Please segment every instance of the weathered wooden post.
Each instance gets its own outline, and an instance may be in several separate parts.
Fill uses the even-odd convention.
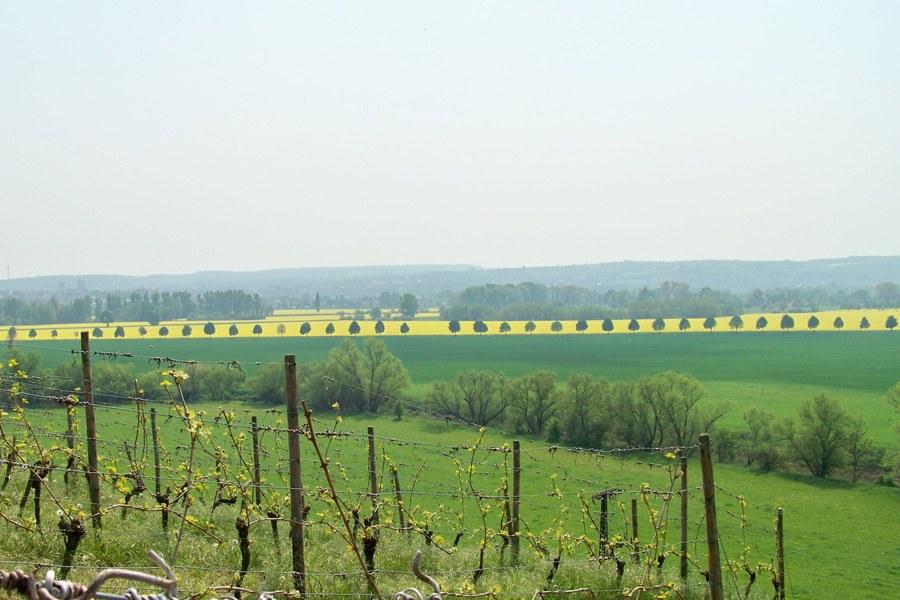
[[[778,596],[779,600],[785,600],[786,595],[785,584],[784,546],[783,543],[783,508],[776,508],[776,539],[777,567],[776,580],[778,587]]]
[[[76,467],[76,463],[74,423],[74,415],[75,407],[71,402],[67,402],[65,406],[67,421],[66,441],[69,452],[66,469],[64,473],[64,481],[66,485],[68,495],[69,474],[75,471]]]
[[[688,573],[688,504],[687,481],[687,459],[684,455],[680,456],[681,480],[681,540],[680,551],[681,549],[680,573],[682,580],[686,580]]]
[[[405,519],[398,471],[396,466],[392,466],[392,474],[396,500],[397,504],[397,510],[400,530],[402,531],[406,530]]]
[[[157,417],[155,408],[150,408],[153,451],[154,453],[154,467],[155,493],[156,501],[164,507],[161,516],[163,533],[167,532],[168,520],[168,493],[163,497],[161,486],[161,469],[159,443],[157,425]]]
[[[520,445],[519,440],[513,440],[513,478],[511,518],[512,524],[512,561],[514,565],[518,565],[520,548],[519,528],[520,524],[520,480],[521,468]]]
[[[299,413],[297,394],[296,360],[294,355],[286,355],[284,359],[286,384],[286,403],[288,431],[291,532],[293,583],[299,594],[305,596],[306,590],[306,581],[304,547],[302,485],[300,455],[300,436]]]
[[[86,431],[88,458],[88,471],[87,475],[91,507],[92,520],[94,527],[98,529],[102,528],[100,509],[100,497],[99,474],[97,451],[97,439],[93,397],[93,387],[89,333],[83,330],[80,335],[83,379],[83,393],[85,404]]]
[[[638,539],[639,541],[638,514],[638,500],[632,497],[631,505],[632,540],[634,556],[636,561],[639,560],[638,552],[639,548]]]
[[[609,554],[608,529],[608,502],[609,492],[607,491],[600,494],[601,501],[600,539],[601,549],[605,556]]]
[[[715,502],[715,486],[713,474],[711,449],[710,444],[710,437],[708,433],[704,433],[699,436],[701,465],[707,534],[708,556],[709,571],[708,571],[711,600],[724,600],[721,562],[719,550],[719,538],[717,524],[717,516]]]
[[[258,507],[262,504],[261,483],[261,474],[259,452],[258,429],[258,423],[256,415],[251,417],[251,430],[253,450],[254,476],[255,498],[255,502]]]
[[[367,426],[368,455],[368,470],[370,494],[372,503],[372,525],[377,526],[379,521],[378,514],[378,501],[379,495],[378,490],[375,445],[374,426]]]

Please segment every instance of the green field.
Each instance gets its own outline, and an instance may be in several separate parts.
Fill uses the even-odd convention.
[[[403,361],[414,383],[408,399],[411,405],[420,404],[433,379],[450,379],[457,371],[471,368],[488,369],[516,376],[542,369],[554,370],[561,385],[572,372],[587,372],[613,381],[650,375],[670,369],[694,374],[714,398],[730,398],[737,406],[722,422],[729,427],[740,428],[742,408],[754,404],[780,415],[794,414],[800,402],[822,391],[839,400],[852,413],[864,415],[879,446],[897,447],[896,414],[884,401],[884,392],[899,380],[900,336],[887,332],[819,332],[763,333],[745,332],[737,335],[696,333],[680,335],[554,336],[416,337],[387,339],[388,348]],[[727,559],[736,560],[746,534],[748,564],[771,560],[771,524],[775,506],[785,507],[789,596],[800,598],[889,598],[900,592],[900,530],[894,526],[900,493],[897,489],[784,473],[766,474],[732,465],[716,465]],[[323,359],[341,339],[261,338],[215,339],[91,340],[93,351],[121,353],[117,359],[97,355],[94,360],[115,360],[132,363],[136,371],[151,370],[155,365],[148,357],[161,356],[184,360],[239,362],[251,373],[258,363],[281,362],[285,354],[295,354],[299,363]],[[407,477],[416,464],[429,461],[428,475],[419,488],[440,494],[457,484],[444,444],[471,443],[478,434],[473,430],[424,421],[365,416],[348,418],[343,427],[359,432],[373,423],[379,436],[436,445],[433,449],[389,443],[386,451]],[[557,473],[568,481],[565,495],[570,499],[580,486],[633,488],[642,481],[660,477],[644,464],[598,463],[559,453],[550,465],[537,460],[526,462],[530,491],[537,499],[550,484],[550,474]],[[73,341],[21,343],[17,347],[42,353],[45,368],[61,361],[72,361]],[[531,519],[535,529],[553,528],[554,502],[530,500]],[[99,545],[86,564],[105,564],[118,559],[112,544]],[[335,457],[347,463],[363,463],[363,449],[337,446]],[[460,554],[453,560],[443,558],[438,569],[471,567],[472,554]],[[737,598],[747,575],[739,570],[729,582],[728,597]],[[233,552],[209,552],[211,564],[234,563]],[[764,597],[772,591],[765,572],[753,592]],[[488,432],[487,444],[501,444],[510,437],[498,431]],[[738,495],[746,497],[748,522],[740,523]],[[442,536],[452,534],[452,516],[443,515]],[[127,429],[127,422],[113,417],[106,424]],[[434,499],[421,498],[420,507],[434,509]],[[572,586],[583,580],[571,564]],[[364,485],[358,480],[347,487],[357,493]],[[462,592],[463,585],[457,577],[450,588]],[[277,586],[277,581],[262,579],[256,585]],[[140,555],[133,555],[134,564],[144,564]],[[512,583],[506,579],[501,585],[508,591]],[[540,439],[527,444],[539,449]]]
[[[488,548],[485,578],[468,588],[484,532],[473,490],[496,495],[509,471],[498,448],[511,438],[489,430],[478,451],[468,452],[480,435],[474,427],[427,420],[366,415],[347,417],[337,429],[350,434],[327,443],[332,473],[342,500],[368,514],[365,428],[372,425],[377,439],[377,469],[384,494],[382,542],[376,560],[380,590],[389,594],[416,582],[408,575],[408,562],[417,549],[426,552],[425,568],[436,575],[446,591],[484,594],[495,588],[497,598],[530,598],[535,589],[571,588],[618,589],[634,586],[645,575],[644,563],[628,561],[624,580],[616,582],[613,565],[592,563],[587,557],[598,536],[584,510],[596,517],[600,506],[589,498],[599,490],[615,488],[622,490],[611,506],[610,534],[630,537],[630,499],[638,499],[641,546],[652,543],[653,519],[649,510],[660,511],[668,523],[662,550],[674,551],[679,529],[676,503],[665,514],[665,495],[674,462],[661,453],[596,456],[562,451],[551,453],[538,441],[523,440],[523,528],[529,535],[522,553],[523,571],[509,571],[496,537]],[[748,580],[743,564],[760,573],[750,598],[762,600],[773,595],[767,567],[774,557],[774,508],[784,507],[789,598],[895,598],[900,588],[900,531],[894,525],[900,490],[792,475],[762,474],[736,466],[715,464],[717,502],[724,561],[735,566],[725,574],[726,598],[741,599]],[[196,481],[203,484],[191,513],[201,530],[189,529],[177,563],[183,593],[231,583],[240,562],[235,531],[236,505],[211,510],[217,479],[210,454],[201,451],[193,465]],[[141,512],[156,504],[146,494],[131,499],[127,519],[121,516],[122,493],[107,475],[102,483],[101,506],[109,507],[101,535],[87,535],[75,556],[72,580],[87,582],[101,565],[147,566],[144,550],[152,548],[169,557],[175,537],[161,533],[158,512]],[[333,506],[313,490],[327,486],[307,441],[302,442],[304,485],[309,491],[308,558],[313,592],[335,595],[365,592],[358,565],[336,532],[341,528]],[[130,469],[122,444],[134,441],[146,482],[152,486],[152,453],[146,454],[146,438],[135,434],[133,407],[99,407],[101,472],[125,472]],[[250,589],[284,589],[290,577],[287,523],[282,523],[278,552],[265,520],[251,527],[251,570],[243,585]],[[24,569],[35,562],[58,564],[62,551],[61,538],[45,529],[43,535],[8,526],[0,544],[0,557]],[[207,449],[220,445],[230,465],[222,479],[235,487],[247,471],[238,458],[249,460],[248,439],[233,443],[215,407],[192,406],[210,427]],[[164,485],[176,486],[184,477],[188,443],[180,421],[161,405],[160,435],[164,445]],[[701,584],[700,570],[705,569],[704,528],[697,456],[689,460],[689,552],[698,563],[690,569],[689,584]],[[287,493],[285,435],[272,431],[262,434],[265,501],[282,502]],[[87,505],[85,485],[81,477],[68,489],[56,473],[51,484],[59,505],[46,496],[42,505],[44,526],[54,527],[57,505],[74,512],[76,503]],[[399,522],[387,465],[397,465],[407,512],[422,524],[416,534],[393,531]],[[27,523],[31,506],[23,514],[15,509],[24,486],[24,473],[19,472],[1,494],[4,514],[14,521]],[[277,427],[284,415],[237,409],[235,431],[246,433],[249,415],[258,415],[262,424]],[[28,421],[59,432],[64,413],[35,407]],[[650,570],[652,582],[677,582],[677,556],[669,556],[662,571]],[[446,550],[457,533],[464,532],[458,551],[449,554],[425,543],[421,528],[428,527]],[[487,498],[487,527],[496,532],[500,522],[500,504]],[[554,554],[563,551],[559,574],[550,585],[544,581]],[[23,429],[5,417],[4,434],[27,439]],[[335,424],[331,415],[320,415],[320,431]],[[697,588],[688,588],[685,594],[668,597],[697,598]],[[474,464],[472,489],[464,473]],[[643,506],[642,484],[648,484],[647,505]],[[618,593],[598,598],[622,598]]]
[[[410,402],[419,403],[435,379],[450,379],[458,371],[472,368],[501,371],[512,377],[546,368],[555,372],[561,385],[572,372],[585,372],[614,381],[655,374],[669,369],[689,373],[701,381],[714,399],[729,398],[737,405],[722,423],[732,428],[740,428],[742,408],[755,404],[780,416],[795,412],[801,401],[823,392],[839,400],[851,413],[863,415],[871,427],[870,433],[881,445],[895,444],[897,415],[883,400],[885,391],[900,380],[900,335],[887,332],[820,332],[760,333],[746,332],[738,334],[619,335],[561,336],[557,335],[396,337],[386,339],[389,350],[402,360],[413,381]],[[251,374],[257,362],[281,362],[285,354],[295,354],[299,364],[323,359],[342,340],[329,338],[264,338],[212,339],[129,340],[91,340],[93,351],[133,353],[138,358],[116,360],[133,363],[136,373],[155,368],[145,357],[156,356],[205,361],[240,361]],[[76,341],[21,342],[16,346],[41,352],[44,367],[72,359],[70,350],[77,347]]]

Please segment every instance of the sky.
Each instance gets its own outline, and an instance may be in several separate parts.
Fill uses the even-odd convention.
[[[324,266],[452,264],[509,267],[694,259],[787,260],[897,254],[900,211],[900,1],[838,2],[527,2],[511,2],[74,2],[12,1],[0,3],[0,262],[12,278],[64,274],[145,274]]]

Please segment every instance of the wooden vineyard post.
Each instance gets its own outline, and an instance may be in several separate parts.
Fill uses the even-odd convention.
[[[251,430],[253,450],[254,476],[255,498],[255,502],[257,506],[262,505],[261,482],[261,474],[259,454],[258,429],[258,424],[257,417],[254,415],[251,419]]]
[[[638,501],[636,498],[632,498],[631,503],[631,512],[632,534],[633,552],[634,550],[635,560],[639,560],[638,554],[639,546],[638,541],[639,537],[638,520]]]
[[[511,519],[512,525],[512,554],[513,564],[517,565],[519,560],[520,542],[519,534],[520,500],[520,475],[521,471],[520,450],[520,442],[514,439],[513,446],[513,475]]]
[[[306,595],[306,582],[303,527],[303,507],[300,450],[300,431],[297,392],[296,360],[294,355],[286,355],[284,359],[286,384],[286,402],[289,454],[289,470],[291,526],[290,531],[292,553],[293,585],[300,595]]]
[[[776,508],[776,549],[777,567],[776,580],[778,587],[778,596],[779,600],[785,600],[786,595],[785,584],[784,546],[783,543],[783,508]]]
[[[392,474],[397,505],[397,510],[400,529],[402,531],[406,531],[405,519],[398,471],[396,466],[392,466]]]
[[[602,492],[600,496],[601,502],[600,529],[600,543],[601,551],[605,557],[610,555],[608,525],[608,502],[609,492]]]
[[[88,459],[88,470],[87,474],[91,507],[92,521],[95,528],[100,529],[102,525],[100,510],[100,495],[96,425],[93,398],[93,387],[89,336],[89,332],[83,330],[80,335],[83,379],[83,392],[85,404],[86,431]]]
[[[154,455],[155,496],[158,503],[163,504],[161,484],[161,473],[160,456],[156,409],[151,407],[150,412],[153,449]],[[162,514],[162,528],[164,533],[167,532],[168,521],[167,502],[167,497]]]
[[[681,579],[686,581],[688,573],[688,504],[687,481],[687,459],[684,455],[680,456],[681,480],[681,544],[680,549],[681,553],[680,570]]]
[[[378,490],[375,449],[375,435],[373,426],[367,426],[368,452],[368,470],[370,493],[372,504],[372,525],[377,526],[379,521],[378,516]]]
[[[717,524],[717,516],[715,502],[715,485],[713,476],[712,459],[709,433],[703,433],[699,437],[701,465],[707,534],[710,596],[711,600],[724,600],[724,595],[721,563],[719,549],[719,538]]]
[[[66,470],[64,474],[64,481],[67,487],[69,484],[69,474],[75,471],[76,465],[75,443],[74,424],[74,419],[73,414],[75,410],[74,405],[67,403],[65,406],[67,418],[67,425],[66,440],[69,453],[67,460]]]

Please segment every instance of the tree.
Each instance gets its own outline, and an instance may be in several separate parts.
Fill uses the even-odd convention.
[[[196,391],[202,398],[207,399],[215,403],[222,403],[231,400],[234,393],[245,379],[246,375],[242,368],[233,368],[229,365],[199,365],[194,374],[194,382]]]
[[[684,332],[688,331],[691,327],[691,325],[690,320],[686,318],[682,318],[679,322],[678,326],[680,331]]]
[[[809,317],[807,325],[809,330],[815,331],[815,329],[819,326],[820,322],[817,316],[813,315]]]
[[[348,331],[350,335],[355,335],[359,334],[361,330],[360,326],[356,320],[352,321],[349,327]]]
[[[850,469],[852,482],[857,482],[863,473],[877,468],[879,455],[875,445],[875,440],[867,436],[868,430],[868,425],[862,417],[855,417],[851,416],[848,421],[847,430],[847,440],[845,446],[847,465]]]
[[[636,332],[640,329],[640,325],[638,321],[636,319],[632,318],[628,324],[628,330],[632,332],[632,333]]]
[[[666,326],[665,320],[662,317],[658,317],[652,322],[651,327],[653,331],[658,333],[664,330]]]
[[[28,334],[29,338],[33,339],[37,337],[38,334],[37,333],[36,329],[32,328],[29,332]]]
[[[582,319],[577,321],[575,328],[578,332],[582,333],[588,329],[588,324],[586,320]]]
[[[419,303],[415,295],[406,292],[401,298],[399,308],[402,314],[407,317],[414,317],[419,309]]]
[[[886,395],[885,400],[894,408],[900,412],[900,383],[896,383],[893,387],[889,389]]]
[[[104,323],[108,327],[115,319],[115,317],[111,310],[106,309],[101,312],[98,316],[98,320]]]
[[[205,324],[203,328],[203,332],[210,338],[216,332],[216,328],[214,324],[210,321]]]
[[[833,322],[833,327],[838,330],[842,330],[844,326],[844,322],[842,318],[838,315]]]
[[[58,332],[56,329],[52,329],[51,332],[51,337],[54,338],[54,339],[58,337]],[[146,331],[143,327],[140,329],[144,329],[144,333],[146,333]]]
[[[245,386],[248,392],[248,400],[269,405],[277,405],[284,402],[286,381],[283,366],[278,364],[266,364],[259,367],[254,376],[247,378]]]
[[[557,334],[563,330],[563,326],[561,322],[557,320],[551,323],[551,331],[557,333]]]
[[[847,431],[849,416],[836,401],[820,393],[810,400],[805,401],[800,408],[799,421],[795,421],[792,417],[787,417],[779,425],[778,429],[795,459],[802,463],[815,477],[825,477],[834,469],[842,465],[845,457],[844,446],[847,440]]]
[[[898,326],[898,322],[894,314],[887,317],[885,324],[885,327],[891,331]]]
[[[505,388],[506,383],[503,377],[490,372],[471,369],[465,372],[457,372],[454,382],[435,381],[427,397],[428,404],[439,413],[449,415],[464,421],[486,427],[502,419],[510,400]]]
[[[160,321],[160,312],[154,308],[147,311],[145,317],[149,325],[155,327],[159,325]]]
[[[14,343],[14,342],[17,337],[17,330],[15,326],[11,326],[8,330],[7,334],[8,336],[9,344],[10,348]]]
[[[608,417],[611,411],[610,404],[610,385],[606,379],[594,379],[589,374],[573,373],[568,380],[566,389],[561,393],[565,404],[561,419],[565,432],[564,437],[567,444],[587,448],[602,448],[610,431],[612,422]]]
[[[601,329],[608,334],[614,330],[614,324],[611,318],[605,318],[601,325]]]
[[[406,335],[410,330],[410,328],[406,322],[402,322],[400,329],[401,334]]]
[[[863,316],[860,322],[859,328],[862,330],[867,330],[870,328],[870,324],[867,318],[868,317]]]
[[[238,335],[239,333],[239,329],[236,324],[232,324],[229,328],[228,332],[229,336],[234,337]]]
[[[729,322],[729,328],[736,332],[744,327],[744,323],[742,317],[739,315],[734,315]]]
[[[527,433],[542,435],[548,422],[557,412],[559,408],[555,385],[555,373],[548,371],[540,371],[514,380],[508,386],[510,406],[515,412],[518,423]]]
[[[511,331],[511,327],[509,323],[505,321],[504,321],[500,324],[499,329],[500,333],[508,333]]]
[[[117,326],[114,332],[114,337],[117,338],[124,338],[125,336],[125,331],[123,326],[119,325],[120,326]]]
[[[875,289],[875,296],[876,300],[882,307],[887,308],[897,306],[898,299],[900,299],[900,286],[893,282],[884,282],[877,285]]]
[[[319,292],[317,290],[316,294],[314,304],[315,309],[317,313],[320,312],[321,308],[321,301]]]
[[[143,339],[144,337],[148,332],[145,326],[140,326],[138,330],[139,336]]]
[[[260,324],[255,324],[252,330],[252,333],[258,337],[263,333],[263,332],[262,328]]]
[[[794,325],[794,320],[789,314],[784,314],[781,319],[780,324],[780,328],[783,330],[788,330],[793,329]]]
[[[451,320],[448,324],[448,328],[451,334],[455,335],[461,331],[461,326],[459,320]]]
[[[299,332],[300,334],[304,336],[308,335],[311,331],[311,327],[310,323],[306,322],[304,322],[301,326]]]
[[[481,334],[488,332],[488,327],[484,321],[480,320],[476,320],[473,324],[473,332]]]
[[[702,326],[710,332],[717,326],[717,320],[713,317],[707,317],[703,322]]]
[[[389,352],[383,340],[374,338],[366,338],[362,350],[355,342],[345,338],[340,345],[332,350],[324,370],[334,381],[336,385],[322,386],[317,382],[310,381],[305,392],[311,395],[314,406],[321,408],[329,407],[334,402],[338,402],[342,410],[353,412],[379,412],[389,399],[394,398],[409,386],[409,377],[400,360]]]
[[[755,406],[752,406],[743,413],[742,418],[747,425],[748,431],[743,433],[739,442],[739,450],[744,454],[747,466],[751,466],[757,461],[760,468],[768,471],[777,466],[780,456],[777,446],[773,441],[771,425],[775,419],[773,414]]]
[[[713,404],[700,402],[705,398],[706,392],[696,379],[688,375],[671,371],[654,376],[642,378],[636,382],[624,381],[614,385],[612,391],[613,406],[618,433],[625,442],[632,446],[645,448],[658,447],[664,444],[683,446],[693,442],[699,434],[710,429],[731,407],[730,402],[725,401]]]
[[[536,325],[533,320],[529,320],[525,325],[524,329],[526,333],[532,333],[536,330]]]
[[[286,331],[286,326],[283,324],[278,324],[276,331],[277,334],[282,337],[285,335]]]
[[[183,337],[187,337],[191,336],[192,332],[192,327],[189,325],[185,324],[182,329],[181,333]]]
[[[380,308],[376,306],[377,307],[374,307],[370,308],[369,313],[372,320],[377,320],[381,318],[382,316],[382,312]]]
[[[92,329],[92,334],[94,338],[102,338],[103,336],[103,331],[100,327],[96,327]]]
[[[329,322],[325,329],[326,336],[327,335],[332,335],[335,331],[335,329],[333,323]]]
[[[161,326],[158,332],[158,336],[165,338],[169,333],[169,329],[165,326]]]
[[[768,326],[768,322],[766,318],[767,317],[761,316],[757,319],[755,326],[757,330],[761,330],[766,328]]]
[[[384,321],[378,320],[375,325],[374,330],[377,335],[379,335],[383,334],[385,330],[385,326],[383,322]]]

